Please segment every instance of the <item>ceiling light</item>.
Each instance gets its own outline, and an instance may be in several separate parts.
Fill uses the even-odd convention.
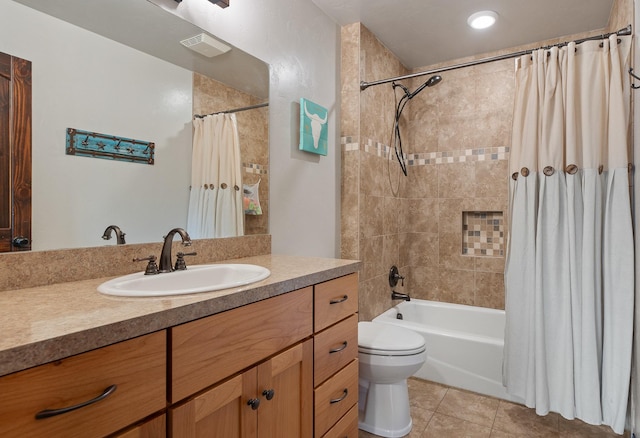
[[[480,11],[473,14],[469,17],[467,21],[468,25],[475,29],[483,29],[487,28],[491,26],[496,22],[498,15],[495,11]]]

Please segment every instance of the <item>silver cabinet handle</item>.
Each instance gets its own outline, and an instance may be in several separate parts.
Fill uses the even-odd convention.
[[[106,398],[113,393],[114,393],[117,388],[117,385],[111,385],[104,390],[102,394],[90,400],[71,406],[63,408],[55,409],[47,409],[39,412],[35,414],[35,419],[43,419],[67,413],[81,408],[98,402]]]
[[[334,299],[330,300],[329,304],[338,304],[344,302],[348,299],[348,295],[344,295],[344,296],[338,299]]]
[[[346,387],[343,391],[343,395],[339,398],[330,400],[330,404],[334,404],[340,402],[346,398],[348,394],[348,390]]]
[[[347,347],[348,343],[347,341],[344,341],[340,347],[334,348],[329,350],[330,355],[331,354],[336,353],[342,351]]]

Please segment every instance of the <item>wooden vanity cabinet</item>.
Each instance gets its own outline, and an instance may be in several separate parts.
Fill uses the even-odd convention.
[[[309,339],[206,391],[170,411],[172,437],[193,438],[204,436],[218,436],[228,438],[239,438],[312,437],[312,341]]]
[[[136,338],[5,376],[0,378],[0,437],[102,437],[115,432],[166,408],[166,332],[162,331]],[[82,407],[36,420],[37,414],[44,415],[48,412],[72,406]],[[86,402],[106,393],[107,388],[116,388],[98,401],[81,406]]]
[[[313,432],[313,342],[311,338],[313,323],[313,288],[309,287],[171,328],[171,400],[174,405],[169,411],[169,428],[173,437],[182,438],[206,436],[235,437],[311,437]]]
[[[185,438],[207,436],[276,438],[357,437],[358,364],[357,359],[357,273],[263,300],[157,332],[5,376],[0,377],[0,437],[38,437]],[[37,412],[82,404],[98,396],[113,384],[116,389],[98,401],[49,418],[35,419]]]
[[[357,347],[358,278],[356,273],[315,285],[314,290],[314,437],[357,437],[358,433],[357,405],[358,399],[358,351]]]

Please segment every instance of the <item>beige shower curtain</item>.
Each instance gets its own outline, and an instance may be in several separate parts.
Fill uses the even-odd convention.
[[[579,418],[588,423],[609,425],[617,433],[623,433],[627,408],[631,360],[634,295],[634,257],[628,170],[629,158],[627,137],[629,98],[627,67],[631,37],[612,37],[608,39],[537,51],[518,60],[510,168],[510,232],[505,272],[506,322],[503,376],[508,392],[522,399],[541,416],[553,410],[568,419]]]
[[[207,238],[240,236],[244,234],[244,215],[242,199],[242,179],[239,141],[235,114],[216,114],[194,119],[193,123],[194,127],[191,188],[187,224],[187,230],[192,238]]]

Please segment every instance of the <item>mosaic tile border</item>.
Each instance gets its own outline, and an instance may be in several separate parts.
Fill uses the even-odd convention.
[[[450,151],[413,154],[404,154],[409,166],[436,164],[444,164],[475,161],[485,161],[508,160],[510,148],[509,146],[501,146],[497,147],[491,147],[471,149],[462,149]],[[341,143],[343,151],[353,151],[360,150],[384,158],[388,158],[393,149],[389,146],[369,139],[362,145],[353,141],[354,137],[349,136],[341,137]]]
[[[268,166],[258,164],[254,163],[242,163],[242,165],[244,172],[249,173],[255,174],[266,175],[268,172]]]

